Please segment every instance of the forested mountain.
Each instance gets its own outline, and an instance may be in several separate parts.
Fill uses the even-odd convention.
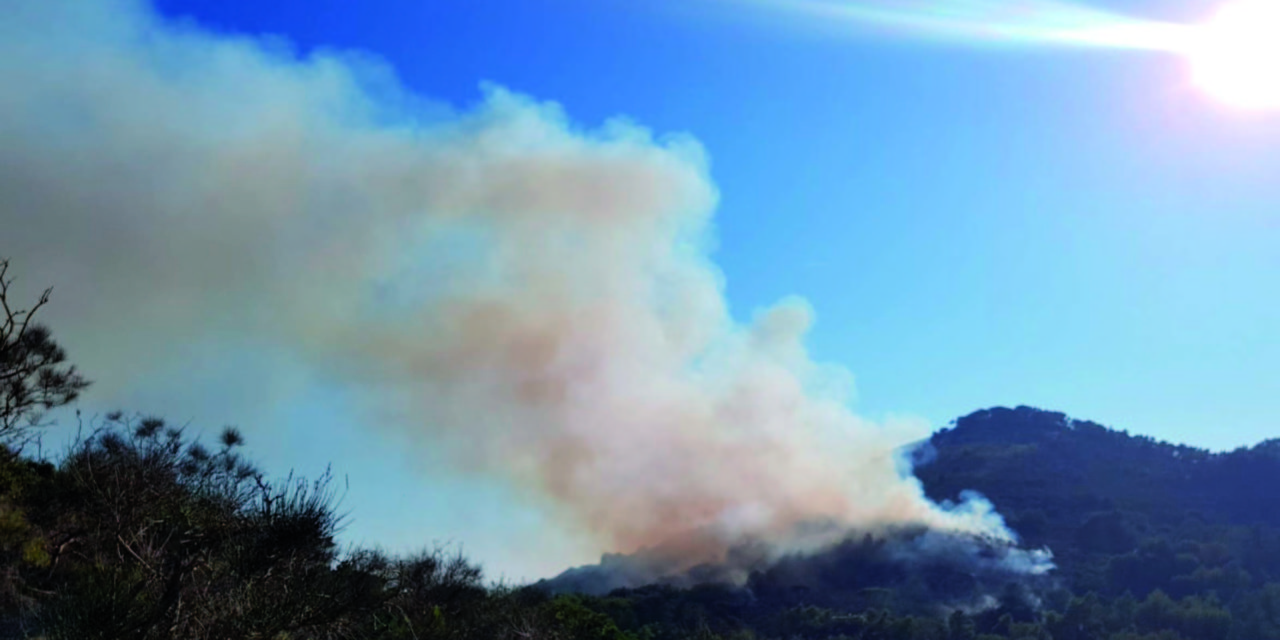
[[[1063,578],[1074,590],[1118,594],[1127,590],[1141,596],[1157,587],[1177,596],[1213,591],[1226,598],[1250,584],[1280,580],[1280,440],[1271,440],[1252,447],[1218,454],[1112,430],[1090,421],[1072,420],[1063,414],[1022,407],[981,410],[955,421],[954,426],[936,433],[917,453],[916,473],[934,500],[954,499],[960,491],[975,490],[989,498],[1028,545],[1052,548]]]
[[[935,499],[963,489],[979,490],[1001,507],[1022,510],[1030,508],[1065,513],[1092,508],[1120,508],[1140,512],[1154,522],[1173,523],[1190,516],[1231,524],[1280,526],[1280,493],[1270,490],[1280,479],[1280,439],[1272,439],[1252,447],[1219,454],[1109,429],[1094,422],[1069,419],[1065,414],[1020,407],[982,410],[959,419],[930,438],[931,450],[939,455],[933,465],[918,465],[916,472]]]

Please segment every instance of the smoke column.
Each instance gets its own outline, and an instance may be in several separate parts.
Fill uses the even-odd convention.
[[[896,457],[893,431],[850,412],[848,371],[812,360],[803,343],[813,312],[801,299],[785,300],[742,324],[727,313],[720,273],[707,255],[716,196],[704,150],[688,136],[658,136],[622,119],[588,131],[574,125],[557,106],[489,86],[482,104],[459,112],[403,90],[389,70],[361,55],[326,52],[301,58],[279,44],[215,34],[161,20],[146,5],[122,0],[4,0],[0,44],[0,250],[36,280],[58,285],[57,314],[48,317],[105,394],[146,383],[193,343],[218,351],[258,349],[284,356],[360,394],[379,433],[424,447],[446,447],[460,472],[500,477],[562,510],[579,526],[620,552],[655,546],[684,563],[713,559],[741,540],[758,540],[792,551],[829,542],[831,532],[913,526],[1010,541],[1000,517],[978,498],[948,509],[929,502]]]

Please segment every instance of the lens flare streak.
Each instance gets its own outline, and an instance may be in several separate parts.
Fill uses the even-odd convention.
[[[873,27],[894,32],[946,39],[1001,44],[1048,44],[1141,50],[1182,51],[1188,48],[1194,29],[1184,25],[1138,19],[1065,2],[1040,1],[1000,2],[989,0],[961,0],[946,2],[939,0],[865,1],[837,0],[744,0],[753,4],[825,21],[842,21],[852,26]]]

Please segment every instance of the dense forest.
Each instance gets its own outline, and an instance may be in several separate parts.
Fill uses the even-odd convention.
[[[1029,548],[1051,548],[1057,569],[1034,578],[980,569],[1000,562],[966,564],[945,553],[904,563],[902,548],[920,549],[928,533],[906,531],[887,537],[856,536],[821,554],[783,559],[752,573],[744,585],[684,580],[588,595],[553,581],[532,585],[493,585],[464,556],[438,549],[402,557],[337,544],[342,521],[328,477],[269,479],[245,457],[243,435],[229,428],[213,443],[202,443],[159,418],[118,413],[84,421],[82,435],[64,451],[38,455],[31,445],[53,409],[66,406],[91,387],[36,316],[49,294],[24,307],[8,297],[7,263],[0,266],[0,637],[64,639],[155,638],[300,640],[325,638],[514,640],[845,639],[1280,640],[1280,441],[1222,454],[1162,443],[1029,407],[989,409],[966,416],[913,449],[917,475],[930,496],[941,503],[975,490],[989,498]]]

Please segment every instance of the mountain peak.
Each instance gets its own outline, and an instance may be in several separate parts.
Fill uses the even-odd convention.
[[[1064,413],[1047,411],[1027,406],[1019,406],[1015,408],[999,407],[979,410],[955,420],[952,428],[940,430],[935,436],[935,444],[955,445],[984,443],[997,444],[1025,444],[1040,441],[1073,428],[1074,422]]]

